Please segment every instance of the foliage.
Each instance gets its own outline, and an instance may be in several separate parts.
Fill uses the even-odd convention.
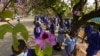
[[[13,12],[8,10],[7,10],[0,12],[0,17],[3,18],[12,18],[13,16]]]
[[[13,33],[17,34],[17,33],[21,32],[20,33],[27,42],[29,35],[27,30],[24,25],[23,25],[19,23],[13,28]]]
[[[10,25],[6,24],[2,25],[0,27],[0,39],[3,39],[4,35],[8,32],[12,32],[12,27]]]
[[[37,55],[38,56],[43,56],[47,55],[48,56],[52,56],[52,46],[48,45],[49,46],[45,46],[47,47],[43,50],[42,51],[39,45],[38,45],[35,46],[35,51]]]
[[[49,45],[45,47],[47,48],[44,50],[43,51],[44,54],[50,56],[52,56],[52,46]]]
[[[79,0],[73,0],[71,1],[72,5],[73,6],[79,2]]]
[[[18,39],[17,34],[20,32],[24,39],[25,40],[27,41],[29,36],[28,32],[24,25],[23,25],[19,23],[17,24],[15,25],[17,26],[11,27],[10,25],[6,24],[0,26],[0,39],[3,39],[5,34],[8,32],[12,33],[13,41],[13,45],[16,50],[17,50],[18,42],[17,37]]]
[[[49,14],[51,11],[52,13],[53,14],[61,14],[62,13],[62,14],[64,16],[68,13],[72,11],[69,10],[71,10],[69,6],[64,2],[60,0],[42,0],[41,2],[34,6],[34,11],[41,14],[41,12]],[[63,13],[62,12],[64,11],[64,13]],[[50,11],[48,11],[49,9]],[[52,10],[52,8],[53,8],[53,9]],[[33,13],[34,13],[34,12],[33,11]]]

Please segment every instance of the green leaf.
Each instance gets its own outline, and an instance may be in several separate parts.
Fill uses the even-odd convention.
[[[28,32],[24,25],[23,25],[19,23],[14,27],[14,31],[13,29],[14,33],[16,33],[16,34],[20,32],[23,38],[27,41],[29,36]]]
[[[19,23],[13,28],[13,35],[12,33],[13,37],[13,46],[15,50],[18,50],[18,46],[19,44],[17,38],[17,33],[19,33],[20,32],[24,39],[27,41],[29,36],[28,32],[24,25],[23,25]]]
[[[38,55],[40,47],[38,46],[40,45],[36,45],[35,48],[35,53]]]
[[[7,10],[0,12],[0,17],[3,18],[12,18],[13,16],[13,12],[8,10]]]
[[[44,54],[43,49],[42,51],[39,45],[36,45],[35,48],[35,52],[37,55],[38,56],[44,56]]]
[[[11,34],[13,35],[13,46],[16,51],[18,51],[18,47],[19,43],[17,37],[16,38],[17,34],[15,33]]]
[[[7,24],[3,24],[5,25],[1,25],[0,28],[0,39],[3,39],[4,35],[8,32],[12,32],[12,30],[13,30],[11,26]]]
[[[43,51],[44,54],[50,56],[52,56],[52,46],[49,45],[45,47],[47,48],[44,50]]]

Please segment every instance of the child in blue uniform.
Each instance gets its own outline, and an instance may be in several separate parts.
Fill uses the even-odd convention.
[[[64,43],[65,33],[65,29],[63,25],[64,24],[60,24],[58,35],[57,39],[57,43],[58,43],[60,48],[61,48],[63,41]]]
[[[94,32],[96,33],[92,33],[91,36],[89,36],[87,40],[88,42],[88,47],[86,51],[87,51],[87,56],[93,56],[97,54],[97,53],[100,49],[100,32]]]
[[[12,49],[13,54],[9,56],[37,56],[34,49],[31,49],[27,48],[26,43],[25,44],[24,40],[20,39],[19,38],[18,43],[19,41],[18,50],[15,50],[13,46],[12,46],[11,50]]]
[[[51,21],[50,30],[51,33],[54,34],[55,34],[56,26],[53,21]]]
[[[48,30],[48,26],[49,22],[48,24],[48,18],[46,16],[42,16],[40,17],[41,19],[45,25],[47,30]]]
[[[67,38],[64,43],[65,45],[64,55],[62,56],[74,56],[76,51],[77,38],[77,36],[76,32],[72,31],[71,31],[69,35],[70,37],[71,38]]]
[[[38,38],[43,30],[39,23],[37,23],[34,29],[34,34],[35,38]]]
[[[65,25],[70,32],[71,29],[71,22],[72,24],[71,19],[67,19],[66,21],[65,19]]]

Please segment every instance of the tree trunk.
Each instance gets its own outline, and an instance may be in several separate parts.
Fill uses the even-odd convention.
[[[60,23],[63,24],[63,19],[61,14],[57,14],[57,15],[60,19]]]
[[[81,27],[81,23],[79,19],[81,19],[79,18],[83,16],[82,10],[83,11],[84,6],[87,1],[88,0],[79,0],[79,2],[75,5],[74,5],[72,13],[73,13],[73,15],[72,26],[71,30],[74,31],[78,32],[80,27]]]
[[[72,22],[72,25],[71,30],[74,31],[78,32],[81,26],[81,23],[78,21],[74,22]]]

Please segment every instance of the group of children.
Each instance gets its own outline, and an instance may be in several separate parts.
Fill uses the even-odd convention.
[[[61,56],[76,56],[76,49],[78,41],[78,36],[77,32],[69,30],[67,30],[71,28],[71,20],[68,21],[68,20],[63,21],[66,23],[60,23],[58,24],[59,21],[57,19],[57,23],[56,20],[52,19],[53,20],[49,19],[48,20],[44,17],[42,16],[40,17],[36,17],[34,23],[35,26],[33,31],[35,39],[38,39],[43,31],[47,31],[45,30],[44,29],[41,25],[43,24],[41,23],[45,24],[45,25],[48,29],[50,33],[55,35],[56,26],[59,26],[58,33],[58,35],[56,37],[55,42],[56,40],[56,45],[53,46],[53,49],[57,51],[62,51],[61,47],[64,46],[63,55]],[[94,29],[92,25],[87,25],[89,26],[85,27],[85,35],[82,42],[83,42],[85,37],[87,36],[87,40],[88,46],[86,50],[87,54],[86,56],[93,56],[97,54],[97,53],[100,49],[100,28],[99,31],[94,31]],[[13,48],[13,45],[12,47],[12,51],[15,53],[11,56],[17,56],[15,55],[20,56],[26,56],[24,55],[29,56],[36,56],[35,51],[34,53],[34,49],[29,49],[25,46],[27,45],[21,40],[19,40],[20,44],[18,47],[19,49],[19,51],[15,51]],[[66,35],[67,33],[68,35],[69,36]],[[20,42],[22,41],[22,43]],[[63,43],[65,44],[62,44]]]
[[[61,48],[62,46],[65,46],[65,48],[63,52],[65,54],[63,56],[69,56],[69,55],[71,56],[75,54],[75,48],[77,43],[77,33],[75,31],[70,31],[69,33],[67,32],[67,28],[65,27],[71,28],[69,24],[71,24],[71,21],[69,20],[69,22],[66,20],[66,23],[64,24],[64,23],[62,24],[63,23],[55,24],[55,21],[52,19],[50,21],[51,23],[49,29],[48,29],[50,33],[51,33],[55,35],[56,26],[59,26],[59,29],[58,29],[58,35],[55,40],[56,41],[56,45],[53,46],[53,49],[57,51],[62,51],[62,49]],[[38,36],[39,37],[42,31],[45,31],[42,26],[41,26],[42,22],[43,22],[44,24],[47,25],[45,24],[45,21],[42,21],[42,22],[41,21],[37,21],[40,20],[41,18],[38,18],[38,20],[36,21],[36,23],[35,23],[35,28],[34,28],[34,36]],[[69,36],[66,36],[67,33]],[[40,22],[41,22],[41,25]],[[34,37],[37,38],[37,37]],[[36,30],[36,29],[38,29]],[[63,44],[64,43],[64,45]],[[42,18],[43,19],[43,18]],[[55,19],[55,18],[54,18]],[[38,24],[39,24],[39,25]],[[37,25],[38,25],[38,26]]]

